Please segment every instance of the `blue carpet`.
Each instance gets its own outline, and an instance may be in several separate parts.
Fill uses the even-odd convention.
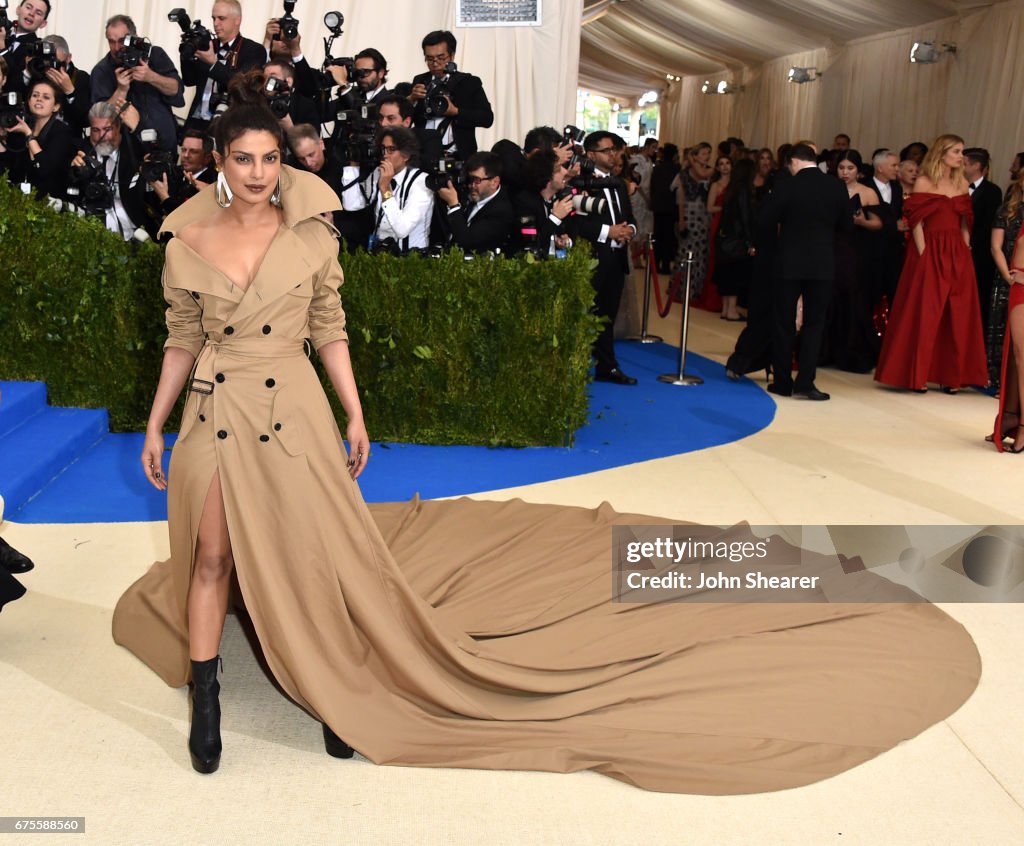
[[[678,351],[668,345],[619,343],[616,350],[624,371],[640,379],[634,388],[595,382],[590,388],[590,423],[578,431],[572,448],[499,449],[463,446],[437,447],[390,443],[373,443],[371,463],[359,481],[367,501],[401,501],[418,493],[425,498],[445,497],[542,482],[707,448],[739,440],[769,426],[777,408],[771,397],[750,381],[728,382],[721,364],[690,354],[686,372],[705,378],[703,386],[677,387],[657,382],[657,375],[676,371]],[[151,488],[140,473],[139,460],[143,438],[141,434],[109,434],[90,449],[36,496],[22,506],[9,502],[7,517],[18,522],[128,522],[166,519],[165,495]],[[0,465],[3,460],[3,447],[0,443]]]

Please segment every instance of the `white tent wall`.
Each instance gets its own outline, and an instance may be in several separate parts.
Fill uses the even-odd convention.
[[[878,147],[899,148],[916,139],[929,143],[942,132],[958,133],[971,145],[986,147],[993,155],[992,177],[1001,185],[1007,181],[1006,171],[1015,153],[1024,148],[1024,113],[1018,102],[1024,83],[1024,0],[1009,0],[969,14],[859,39],[840,46],[797,53],[730,71],[686,77],[669,85],[663,100],[662,139],[686,146],[705,140],[715,143],[728,135],[737,135],[752,145],[773,147],[805,137],[829,147],[836,132],[846,132],[865,157]],[[957,52],[927,66],[908,62],[911,43],[920,40],[956,43]],[[699,89],[705,78],[715,84],[723,78],[744,86],[743,92],[729,95],[702,95]],[[790,66],[815,67],[824,74],[821,80],[799,85],[787,81]]]
[[[299,19],[304,53],[315,67],[323,61],[324,12],[338,10],[345,15],[344,35],[334,44],[334,56],[350,55],[371,46],[381,50],[389,64],[389,86],[425,71],[420,43],[426,32],[447,28],[458,38],[457,62],[460,68],[480,77],[496,114],[493,127],[476,133],[482,149],[505,137],[521,142],[527,130],[541,124],[560,126],[573,120],[575,113],[583,0],[543,0],[543,24],[538,27],[489,27],[455,28],[456,0],[390,0],[386,4],[351,0],[298,0],[294,15]],[[168,10],[180,6],[209,26],[213,0],[53,0],[53,10],[42,34],[60,34],[69,41],[76,63],[87,71],[107,52],[103,23],[114,14],[129,14],[134,20],[140,33],[167,51],[176,62],[180,30],[166,19]],[[261,42],[267,20],[283,15],[281,0],[243,0],[242,35]],[[190,103],[191,89],[186,90],[186,101]]]

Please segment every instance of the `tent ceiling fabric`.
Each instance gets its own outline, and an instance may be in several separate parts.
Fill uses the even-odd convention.
[[[621,0],[607,6],[605,13],[583,26],[581,41],[580,85],[596,92],[634,100],[643,90],[664,88],[666,74],[701,75],[758,64],[777,57],[821,47],[831,47],[865,37],[960,15],[994,3],[977,0],[845,0]],[[585,7],[591,10],[604,0],[587,0]]]

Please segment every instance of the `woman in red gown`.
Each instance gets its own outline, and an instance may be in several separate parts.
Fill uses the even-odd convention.
[[[962,385],[987,385],[988,378],[977,288],[970,247],[972,206],[962,168],[964,141],[956,135],[942,135],[935,142],[925,157],[912,195],[905,200],[904,209],[912,235],[879,358],[875,379],[885,384],[924,392],[928,382],[941,384],[947,393],[956,393]]]

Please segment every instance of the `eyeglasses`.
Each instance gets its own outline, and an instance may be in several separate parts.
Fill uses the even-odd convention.
[[[496,177],[491,176],[487,177],[467,177],[464,184],[469,187],[472,187],[479,184],[484,181],[489,181],[494,179]]]
[[[399,151],[399,147],[391,145],[381,145],[380,149],[382,153],[389,154]]]
[[[616,151],[614,146],[609,146],[604,148],[595,149],[591,152],[598,153],[607,153]]]
[[[434,56],[424,54],[424,60],[428,65],[445,64],[450,60],[450,54],[447,53]]]

